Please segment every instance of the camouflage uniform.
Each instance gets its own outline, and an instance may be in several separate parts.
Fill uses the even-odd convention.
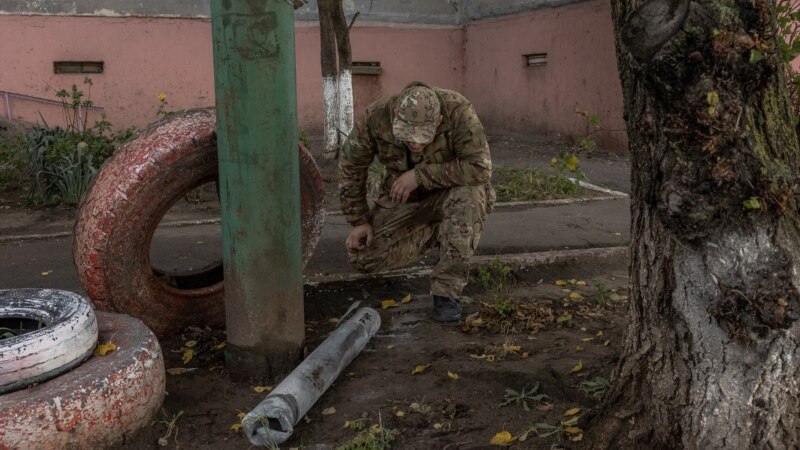
[[[349,262],[359,271],[372,272],[397,268],[417,262],[433,245],[439,244],[439,259],[431,275],[431,294],[458,299],[468,279],[469,260],[477,246],[485,218],[494,205],[495,193],[490,183],[491,162],[489,149],[484,130],[470,102],[457,92],[436,88],[419,82],[406,86],[424,86],[433,90],[439,102],[441,120],[430,143],[419,153],[410,152],[394,135],[392,125],[400,95],[382,98],[368,106],[365,121],[358,122],[343,148],[339,165],[341,206],[347,221],[354,226],[371,222],[374,238],[371,246],[355,251],[348,251]],[[370,210],[366,197],[366,183],[369,166],[375,155],[386,170],[378,199]],[[395,203],[390,196],[391,186],[402,174],[411,169],[415,171],[418,186],[406,203]]]

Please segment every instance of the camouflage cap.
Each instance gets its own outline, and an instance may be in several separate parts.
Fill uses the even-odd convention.
[[[438,127],[442,120],[439,100],[435,93],[432,89],[422,86],[412,86],[401,92],[395,111],[392,127],[395,139],[422,144],[427,144],[433,141]]]

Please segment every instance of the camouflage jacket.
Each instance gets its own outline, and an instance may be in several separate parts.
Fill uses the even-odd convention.
[[[470,102],[459,93],[416,82],[410,85],[422,85],[433,89],[440,101],[443,120],[437,130],[434,140],[424,148],[420,155],[414,155],[399,141],[393,137],[392,122],[399,95],[385,97],[374,102],[367,107],[365,120],[358,121],[343,147],[339,164],[339,186],[342,211],[349,223],[354,226],[369,222],[369,212],[366,196],[366,183],[369,166],[376,155],[380,163],[387,169],[377,202],[381,204],[392,203],[389,195],[393,182],[407,170],[415,169],[420,185],[408,201],[419,201],[435,190],[458,186],[469,186],[485,185],[491,190],[490,180],[492,167],[489,148],[484,130]]]

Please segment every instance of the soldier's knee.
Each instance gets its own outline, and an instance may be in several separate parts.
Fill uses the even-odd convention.
[[[466,212],[477,212],[476,220],[483,220],[486,208],[485,186],[457,186],[449,189],[445,203],[445,209],[452,213],[463,211]]]

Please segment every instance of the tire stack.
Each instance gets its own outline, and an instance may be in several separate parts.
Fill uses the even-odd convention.
[[[113,447],[148,423],[161,406],[165,392],[165,377],[163,357],[156,337],[141,321],[124,315],[99,312],[95,314],[87,299],[71,292],[52,290],[20,289],[16,290],[0,290],[0,319],[11,318],[39,322],[41,328],[0,341],[0,449],[92,449]],[[102,343],[114,343],[117,349],[103,356],[92,356],[98,341]]]

